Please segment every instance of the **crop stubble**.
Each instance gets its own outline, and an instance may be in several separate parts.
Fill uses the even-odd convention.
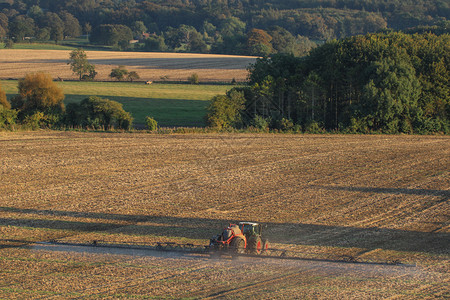
[[[176,53],[119,52],[109,51],[86,51],[88,61],[95,66],[97,73],[96,80],[112,80],[109,76],[111,69],[121,65],[125,66],[130,71],[136,71],[140,76],[142,80],[160,80],[161,77],[168,76],[168,80],[179,81],[185,81],[193,73],[198,73],[200,81],[224,81],[228,82],[234,79],[238,81],[245,81],[248,74],[246,69],[248,65],[255,62],[255,57],[241,56]],[[70,50],[33,50],[11,49],[0,49],[0,79],[16,78],[23,78],[27,73],[44,72],[49,73],[53,78],[78,79],[72,72],[68,66]]]
[[[103,294],[115,297],[135,295],[249,298],[257,292],[264,298],[297,296],[308,297],[385,298],[397,295],[401,298],[445,297],[448,283],[449,193],[450,139],[442,136],[381,136],[217,134],[203,135],[167,135],[56,132],[0,133],[2,180],[0,187],[0,265],[0,293],[7,297],[76,297]],[[305,257],[332,258],[348,255],[371,261],[401,260],[406,263],[418,264],[418,268],[358,266],[331,263],[254,261],[228,262],[189,257],[136,255],[63,252],[46,249],[36,250],[13,247],[54,238],[70,241],[87,241],[98,240],[132,242],[176,241],[203,244],[230,220],[253,220],[268,223],[267,234],[275,246],[300,251]]]

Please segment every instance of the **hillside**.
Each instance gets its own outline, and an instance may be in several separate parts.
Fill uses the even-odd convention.
[[[386,298],[407,299],[444,298],[448,297],[449,267],[449,197],[450,141],[447,136],[323,135],[251,134],[163,135],[114,133],[42,132],[0,133],[2,175],[0,190],[0,261],[5,262],[0,272],[0,298],[67,298],[107,296],[112,298],[158,296],[175,298],[238,297],[341,298]],[[304,258],[333,259],[350,256],[367,261],[401,261],[405,266],[386,266],[330,263],[313,261],[279,262],[268,260],[213,260],[203,257],[187,257],[177,255],[63,247],[57,248],[34,243],[54,239],[65,241],[114,241],[127,243],[163,241],[204,244],[230,221],[251,220],[267,224],[266,234],[274,247],[299,251]]]
[[[439,0],[401,1],[396,0],[388,1],[381,0],[365,1],[344,0],[336,1],[325,0],[253,1],[245,0],[223,1],[216,0],[168,1],[157,0],[117,1],[96,0],[75,1],[71,0],[55,1],[50,0],[38,1],[1,0],[0,5],[0,37],[6,37],[15,42],[34,40],[60,42],[69,38],[83,35],[82,43],[85,44],[89,35],[90,44],[105,45],[116,49],[142,51],[166,51],[204,53],[219,53],[249,55],[266,55],[276,53],[293,53],[302,56],[318,43],[328,40],[389,29],[402,30],[417,28],[438,33],[448,32],[448,22],[450,11],[448,1]],[[129,40],[134,40],[138,43],[130,45]]]

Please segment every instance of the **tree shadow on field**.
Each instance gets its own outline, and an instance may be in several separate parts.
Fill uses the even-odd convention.
[[[449,200],[450,196],[450,190],[440,190],[418,189],[396,188],[385,188],[363,187],[358,187],[350,186],[352,187],[340,186],[330,186],[314,185],[310,185],[310,188],[315,188],[340,191],[360,192],[369,193],[392,194],[398,195],[403,194],[408,195],[431,196],[438,196],[443,198],[441,202]]]
[[[220,233],[222,228],[239,220],[225,220],[206,218],[198,218],[145,215],[133,215],[87,212],[27,209],[10,207],[0,207],[0,214],[4,212],[18,214],[13,218],[0,218],[0,226],[12,226],[59,230],[73,230],[85,232],[95,232],[118,233],[129,235],[146,235],[196,239],[209,239],[212,235]],[[276,243],[317,246],[334,247],[361,248],[369,250],[379,249],[401,251],[413,251],[437,254],[449,254],[450,244],[450,233],[443,231],[437,232],[447,226],[448,222],[437,222],[433,224],[435,229],[430,232],[411,231],[373,227],[369,228],[364,228],[295,223],[265,223],[267,226],[266,235],[269,240]],[[427,195],[443,197],[434,204],[449,201],[449,192],[437,190],[351,187],[333,187],[314,186],[319,188],[370,193]],[[68,221],[61,218],[73,217],[77,221]],[[41,216],[42,218],[28,218],[31,216]]]

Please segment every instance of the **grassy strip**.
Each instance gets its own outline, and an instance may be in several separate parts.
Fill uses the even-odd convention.
[[[190,127],[200,127],[205,125],[204,118],[206,111],[207,101],[217,94],[223,94],[232,87],[221,85],[201,85],[179,84],[158,84],[146,85],[140,82],[74,82],[59,82],[58,85],[62,87],[66,96],[65,100],[65,104],[76,103],[89,96],[98,96],[119,102],[123,104],[125,110],[131,112],[135,120],[135,124],[144,124],[146,116],[154,117],[158,122],[160,126],[169,127],[181,126]],[[10,81],[0,81],[1,86],[6,92],[10,98],[17,93],[17,81],[12,80]]]
[[[61,45],[57,44],[37,43],[17,43],[13,44],[13,49],[19,49],[40,50],[73,50],[77,48],[73,46]],[[0,49],[4,48],[4,43],[0,43]]]

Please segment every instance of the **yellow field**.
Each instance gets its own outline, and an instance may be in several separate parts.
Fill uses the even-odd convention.
[[[193,73],[198,73],[200,81],[230,81],[234,78],[237,82],[246,80],[248,73],[246,69],[250,63],[255,63],[255,57],[220,55],[162,53],[128,52],[86,51],[87,57],[90,63],[94,64],[98,73],[96,80],[111,80],[109,76],[111,69],[123,64],[130,71],[136,71],[140,76],[142,80],[159,80],[163,76],[168,76],[168,80],[175,81],[185,81]],[[23,78],[25,74],[39,71],[49,73],[55,78],[59,77],[65,79],[79,79],[71,71],[68,64],[70,51],[62,50],[33,50],[11,49],[0,49],[0,79],[16,78]]]
[[[446,136],[400,136],[249,134],[161,135],[138,133],[88,133],[43,131],[37,132],[0,133],[1,161],[0,206],[0,298],[57,299],[106,297],[113,298],[136,297],[262,299],[298,298],[329,299],[444,299],[449,297],[449,284],[450,138]],[[388,266],[306,261],[277,261],[269,259],[211,260],[206,257],[136,251],[39,245],[34,242],[51,240],[87,242],[91,240],[152,243],[159,241],[191,242],[197,244],[207,244],[209,238],[229,222],[240,220],[258,221],[268,225],[265,232],[274,247],[298,251],[305,258],[336,259],[349,255],[361,261],[381,262],[399,260],[406,266]]]

